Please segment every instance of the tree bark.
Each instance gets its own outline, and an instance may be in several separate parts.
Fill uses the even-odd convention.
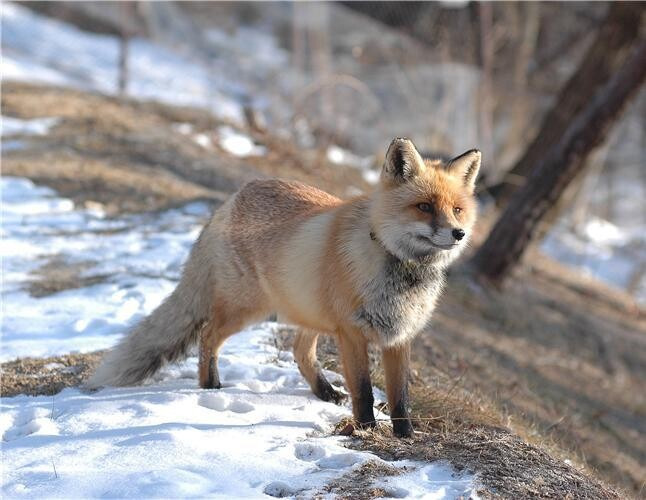
[[[604,140],[611,126],[618,118],[624,106],[638,90],[646,76],[646,39],[641,38],[635,45],[628,58],[605,86],[598,90],[589,103],[575,115],[558,141],[548,149],[544,150],[523,187],[513,195],[507,208],[497,222],[487,239],[474,257],[474,264],[479,273],[494,282],[502,281],[524,253],[542,220],[572,180],[585,166],[587,158],[594,148]]]
[[[615,2],[610,5],[607,15],[601,26],[597,35],[578,68],[560,92],[554,105],[544,119],[537,135],[521,157],[507,174],[501,183],[492,187],[490,191],[498,206],[504,206],[524,183],[532,169],[540,160],[545,152],[560,140],[574,116],[581,111],[584,107],[619,68],[626,57],[627,52],[639,36],[644,12],[643,4],[639,2]]]

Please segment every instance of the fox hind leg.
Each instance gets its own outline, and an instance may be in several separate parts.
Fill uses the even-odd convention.
[[[345,399],[345,395],[333,388],[329,381],[325,377],[317,360],[316,353],[318,334],[312,331],[307,330],[305,331],[300,331],[296,336],[293,347],[294,354],[299,370],[309,384],[314,394],[320,399],[324,401],[332,401],[338,405]]]
[[[201,333],[199,352],[199,384],[201,388],[208,389],[217,389],[222,388],[217,365],[219,351],[223,343],[231,336],[246,326],[251,321],[245,321],[245,315],[241,314],[230,314],[225,316],[223,311],[219,308],[218,313],[220,317],[225,317],[224,320],[213,319],[206,324]]]

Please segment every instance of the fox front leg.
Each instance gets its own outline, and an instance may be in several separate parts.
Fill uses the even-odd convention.
[[[360,332],[345,333],[339,334],[338,341],[346,383],[352,399],[353,416],[361,427],[374,427],[376,423],[373,410],[374,400],[370,375],[367,342]]]
[[[293,348],[295,358],[301,373],[306,379],[315,395],[320,399],[324,401],[332,401],[338,405],[345,399],[345,395],[335,389],[325,377],[317,360],[316,355],[316,350],[318,333],[308,330],[303,330],[296,335]]]
[[[410,437],[413,433],[413,429],[409,414],[408,377],[409,371],[410,344],[383,349],[383,364],[385,373],[386,389],[393,428],[394,435],[398,437]]]

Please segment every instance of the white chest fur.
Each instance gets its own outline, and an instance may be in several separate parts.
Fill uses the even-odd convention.
[[[430,319],[444,283],[444,271],[435,267],[413,262],[403,262],[392,256],[389,256],[379,274],[365,284],[362,292],[363,304],[355,313],[354,318],[356,323],[367,336],[384,346],[392,346],[409,341],[423,329]]]

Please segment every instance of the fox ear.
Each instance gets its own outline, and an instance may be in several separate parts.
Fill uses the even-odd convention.
[[[481,163],[481,152],[476,149],[472,149],[449,161],[447,165],[447,170],[450,174],[460,178],[463,180],[465,186],[474,191],[477,176]]]
[[[416,176],[425,168],[423,160],[411,140],[404,138],[395,138],[391,143],[387,151],[385,160],[382,171],[382,179],[392,182],[401,183],[405,182]]]

